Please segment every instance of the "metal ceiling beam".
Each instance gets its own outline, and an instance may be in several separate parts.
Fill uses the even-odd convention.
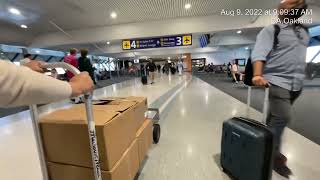
[[[19,53],[16,53],[14,57],[11,59],[10,60],[12,63],[19,55]]]
[[[66,36],[70,38],[70,39],[74,39],[74,38],[71,34],[67,32],[61,27],[54,22],[53,21],[49,21],[49,23],[53,25],[55,27]],[[97,50],[103,53],[104,53],[104,50],[96,44],[94,43],[89,43],[92,44]]]
[[[72,35],[68,33],[59,26],[54,22],[50,20],[49,23],[53,25],[55,27],[66,36],[70,38],[71,39],[74,37]]]
[[[49,62],[53,57],[54,56],[50,56],[45,62]]]
[[[316,54],[311,60],[309,63],[312,63],[317,57],[318,56],[320,55],[320,49]]]
[[[32,59],[33,60],[35,60],[38,56],[39,55],[35,55]]]

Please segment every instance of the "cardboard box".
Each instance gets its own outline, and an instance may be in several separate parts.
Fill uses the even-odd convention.
[[[153,143],[153,125],[152,120],[148,119],[146,119],[141,127],[138,131],[137,134],[137,138],[139,149],[139,157],[140,167],[147,155],[147,154],[151,147]]]
[[[43,142],[46,154],[47,161],[65,164],[75,165],[85,167],[92,167],[92,162],[90,149],[86,115],[84,105],[79,105],[69,109],[56,111],[41,118],[40,123],[43,138]],[[93,106],[94,119],[96,123],[96,128],[97,140],[101,164],[101,169],[108,171],[112,169],[125,151],[136,138],[136,133],[134,129],[136,125],[134,119],[133,111],[132,107],[137,103],[127,101],[129,102],[111,102],[108,108],[98,105]],[[111,111],[105,109],[112,109]]]
[[[136,106],[134,108],[134,118],[137,122],[136,132],[138,131],[144,122],[145,118],[145,113],[146,113],[148,109],[148,105],[147,98],[143,97],[134,97],[132,96],[127,98],[128,100],[132,100],[137,102]]]
[[[137,173],[139,169],[138,148],[138,144],[135,140],[128,149],[123,155],[112,170],[108,171],[102,171],[102,180],[133,180]],[[49,175],[51,180],[94,180],[93,169],[76,166],[53,163],[49,162],[48,167]]]
[[[116,102],[125,102],[132,101],[136,103],[132,108],[134,113],[133,112],[134,117],[133,117],[136,124],[136,126],[135,131],[137,132],[142,125],[145,119],[145,111],[146,113],[148,109],[148,105],[147,98],[143,97],[138,97],[130,96],[128,97],[109,97],[101,98],[101,100],[113,100]],[[106,106],[106,108],[110,109],[111,108]]]

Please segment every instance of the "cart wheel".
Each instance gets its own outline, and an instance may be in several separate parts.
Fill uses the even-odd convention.
[[[160,139],[161,132],[161,128],[159,124],[154,124],[153,133],[153,138],[154,144],[158,144],[158,143]]]

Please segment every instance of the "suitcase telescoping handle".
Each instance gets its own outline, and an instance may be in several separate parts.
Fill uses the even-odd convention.
[[[92,99],[92,95],[93,94],[89,93],[84,95],[84,99],[88,124],[89,138],[93,165],[95,180],[102,180],[99,159],[99,154],[95,127],[95,123],[93,117]],[[44,152],[40,131],[39,124],[38,125],[39,119],[39,115],[37,105],[30,105],[30,110],[33,127],[34,132],[36,139],[39,157],[42,172],[43,178],[45,180],[49,180],[48,172],[47,168],[46,163]],[[62,68],[71,72],[74,74],[80,74],[80,71],[76,68],[66,63],[53,63],[51,64],[45,64],[41,67],[46,68]]]
[[[269,86],[265,88],[265,93],[263,105],[263,113],[262,122],[263,124],[267,124],[267,120],[269,104],[269,94],[270,90]],[[252,86],[249,86],[248,88],[247,105],[247,117],[250,118],[250,110],[251,104],[252,90]]]

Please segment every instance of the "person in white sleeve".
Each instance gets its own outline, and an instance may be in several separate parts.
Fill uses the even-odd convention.
[[[37,61],[32,61],[27,63],[23,66],[16,66],[16,65],[4,60],[0,60],[0,107],[10,107],[23,106],[33,104],[45,104],[77,96],[92,91],[94,86],[92,81],[88,73],[84,72],[80,74],[73,77],[70,82],[66,82],[58,80],[46,75],[42,74],[43,70],[41,67],[41,63]]]

